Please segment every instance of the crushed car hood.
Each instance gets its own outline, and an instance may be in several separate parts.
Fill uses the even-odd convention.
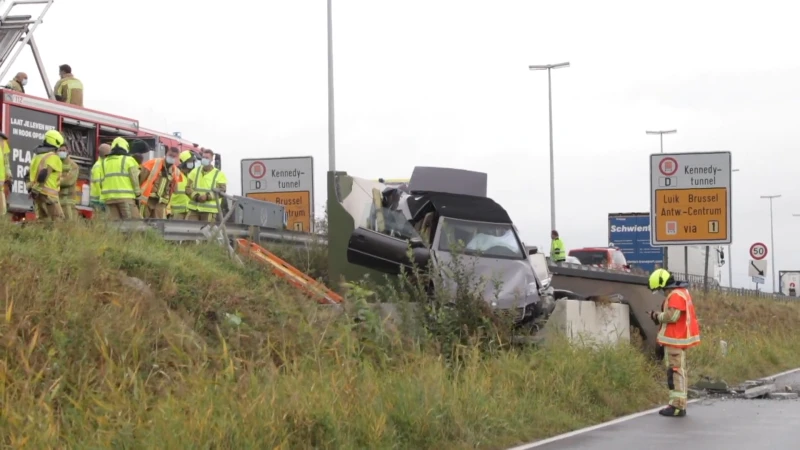
[[[515,260],[458,255],[458,262],[464,270],[476,277],[482,277],[481,282],[484,298],[488,303],[497,302],[496,307],[500,309],[506,309],[538,303],[539,299],[538,289],[528,287],[533,282],[535,287],[536,279],[531,264],[526,260]],[[443,276],[451,291],[455,288],[454,282],[447,274],[452,271],[454,257],[448,252],[435,251],[435,258]]]

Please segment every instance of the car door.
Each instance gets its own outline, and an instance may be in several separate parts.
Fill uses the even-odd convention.
[[[431,254],[417,232],[400,211],[385,208],[382,195],[384,184],[353,177],[354,186],[349,195],[341,203],[354,219],[356,226],[349,239],[347,250],[347,262],[390,274],[398,274],[416,265],[420,268],[426,267]],[[409,246],[411,251],[411,256],[409,259]]]

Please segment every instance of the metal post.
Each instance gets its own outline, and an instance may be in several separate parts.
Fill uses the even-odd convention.
[[[730,244],[726,247],[728,247],[728,257],[727,262],[728,266],[729,282],[729,286],[732,290],[733,288],[733,284],[732,273],[733,275],[732,266],[732,259],[731,246]],[[740,171],[740,169],[731,169],[732,173],[734,173]]]
[[[774,235],[773,212],[773,203],[771,198],[770,200],[770,232],[771,244],[770,242],[771,250],[771,261],[772,269],[771,267],[773,286],[773,293],[777,292],[776,291],[776,279],[775,275],[776,273],[775,258],[775,254],[776,250],[774,242]]]
[[[327,36],[328,80],[328,121],[329,161],[329,171],[335,171],[336,163],[335,145],[334,96],[333,61],[332,8],[332,0],[327,0]]]
[[[543,65],[533,65],[529,66],[529,70],[547,70],[548,74],[548,89],[549,111],[549,129],[550,151],[550,199],[551,205],[550,209],[551,217],[551,230],[556,230],[555,194],[554,167],[553,133],[552,116],[552,100],[551,77],[551,70],[570,66],[569,62],[564,63]]]
[[[773,292],[774,294],[776,291],[776,279],[775,275],[776,271],[775,264],[775,255],[776,249],[774,243],[774,236],[773,213],[773,199],[781,197],[781,195],[770,195],[766,196],[761,196],[762,199],[769,199],[770,205],[770,235],[771,239],[770,244],[772,256],[771,258],[772,270]]]
[[[728,266],[729,282],[729,286],[732,290],[733,289],[732,270],[732,260],[731,249],[731,245],[728,245],[728,257],[727,262]]]
[[[710,255],[710,246],[706,245],[705,248],[705,257],[704,280],[704,293],[708,293],[709,287],[709,280],[708,267]]]
[[[685,280],[688,284],[689,280],[688,257],[688,246],[684,246],[684,264]]]
[[[551,230],[556,230],[555,195],[554,170],[553,132],[552,109],[551,73],[551,69],[548,67],[548,88],[549,110],[549,125],[550,157],[550,182]]]

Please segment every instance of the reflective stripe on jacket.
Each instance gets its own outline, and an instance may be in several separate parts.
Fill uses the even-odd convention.
[[[178,183],[183,177],[176,165],[167,167],[171,174],[171,180],[167,186],[161,187],[162,179],[162,171],[165,165],[165,158],[157,158],[146,161],[141,166],[149,171],[147,179],[141,185],[142,195],[149,198],[153,193],[155,197],[160,198],[169,199],[175,189]]]
[[[91,172],[90,189],[90,202],[98,203],[102,201],[102,188],[101,188],[103,179],[102,160],[105,158],[100,158],[95,163],[92,168]]]
[[[60,185],[59,200],[62,205],[76,204],[76,186],[80,170],[76,162],[68,156],[66,159],[62,160],[63,169],[60,181]]]
[[[36,154],[31,163],[29,178],[31,185],[31,190],[52,198],[58,199],[60,190],[60,178],[63,167],[62,162],[58,156],[53,150],[49,152]],[[43,185],[37,181],[39,170],[50,168],[50,172]]]
[[[551,244],[551,248],[550,257],[553,262],[565,261],[566,257],[563,241],[559,238],[557,238],[552,240]]]
[[[134,185],[131,169],[135,167],[138,171],[138,164],[133,158],[126,155],[110,155],[102,160],[101,165],[102,175],[101,196],[104,201],[127,199],[137,199],[139,192],[138,180]]]
[[[190,199],[186,192],[186,188],[189,181],[189,176],[183,176],[181,180],[177,184],[176,189],[170,200],[170,206],[172,214],[181,214],[186,212],[190,203]]]
[[[666,312],[669,307],[680,311],[677,321],[673,322],[664,321],[661,325],[657,338],[657,342],[661,345],[682,348],[688,348],[696,346],[700,344],[700,331],[692,299],[688,291],[684,288],[678,288],[673,290],[665,300],[662,306],[662,311]]]
[[[219,213],[220,209],[220,200],[218,195],[212,191],[220,184],[226,184],[227,180],[224,174],[218,168],[213,168],[207,172],[203,170],[203,167],[197,167],[190,173],[189,177],[192,181],[193,190],[192,195],[193,197],[197,194],[208,195],[210,199],[201,203],[196,202],[192,197],[188,207],[189,210],[205,213]]]

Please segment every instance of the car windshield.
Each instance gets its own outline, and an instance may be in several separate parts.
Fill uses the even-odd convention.
[[[573,250],[569,252],[569,256],[572,256],[578,259],[582,265],[600,265],[604,266],[607,265],[607,250]]]
[[[437,247],[439,251],[450,252],[454,247],[458,251],[468,255],[494,258],[513,259],[525,259],[526,255],[521,246],[512,224],[503,224],[471,221],[444,217],[440,223],[439,243]]]

